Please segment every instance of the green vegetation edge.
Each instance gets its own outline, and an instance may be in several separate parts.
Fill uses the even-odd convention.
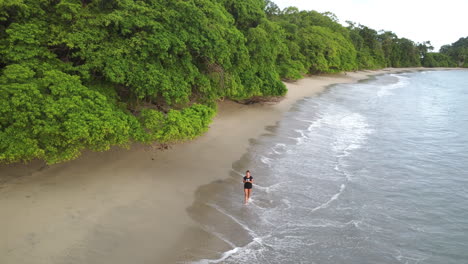
[[[25,162],[39,158],[51,164],[74,159],[85,149],[104,151],[115,145],[127,147],[133,142],[153,143],[168,143],[190,140],[206,132],[216,112],[216,102],[221,98],[252,102],[252,98],[275,97],[286,95],[287,89],[281,80],[297,80],[308,74],[394,67],[467,67],[468,38],[462,38],[454,44],[443,46],[440,53],[431,52],[430,42],[416,43],[388,31],[378,31],[348,21],[348,27],[341,25],[333,14],[299,10],[293,7],[280,10],[273,2],[261,0],[236,1],[232,0],[139,0],[8,0],[0,2],[0,163]]]

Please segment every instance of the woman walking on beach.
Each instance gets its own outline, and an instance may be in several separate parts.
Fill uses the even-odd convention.
[[[246,172],[246,176],[243,177],[244,189],[244,204],[247,204],[249,198],[250,198],[252,191],[253,178],[250,174],[250,172],[248,169]]]

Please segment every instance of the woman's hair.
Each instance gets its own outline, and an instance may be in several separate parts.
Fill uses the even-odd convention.
[[[250,173],[249,169],[248,171],[247,169],[246,173]]]

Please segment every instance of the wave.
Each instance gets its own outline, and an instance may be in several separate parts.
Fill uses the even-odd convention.
[[[300,118],[295,117],[297,118],[293,118],[296,120],[307,123],[313,123],[317,121],[313,120],[309,120]]]
[[[277,143],[276,145],[275,143],[275,146],[271,148],[273,152],[274,153],[278,155],[282,154],[286,148],[286,144],[281,143]]]
[[[307,129],[309,132],[313,130],[314,128],[318,128],[322,127],[324,119],[325,118],[321,117],[319,118],[310,124],[308,128]]]
[[[240,248],[241,247],[234,247],[234,248],[228,251],[224,252],[223,253],[220,258],[216,259],[202,259],[197,261],[191,262],[194,264],[204,264],[215,263],[219,263],[225,260],[232,255],[238,252]]]
[[[260,156],[260,158],[261,162],[268,166],[269,167],[273,166],[272,165],[273,159],[263,156]]]
[[[233,225],[242,224],[237,230],[246,228],[248,241],[232,243],[226,252],[219,252],[215,259],[198,261],[194,263],[269,263],[308,262],[312,259],[317,262],[342,262],[356,252],[356,257],[349,258],[355,261],[371,254],[378,260],[405,263],[424,262],[425,257],[409,246],[401,251],[396,251],[392,244],[387,243],[389,237],[393,238],[393,230],[402,231],[424,237],[437,236],[443,238],[445,230],[434,222],[421,222],[426,210],[416,210],[424,201],[416,200],[410,203],[402,203],[414,194],[413,186],[418,186],[406,175],[390,174],[394,168],[389,159],[380,164],[375,155],[388,152],[375,150],[373,144],[380,139],[380,123],[369,122],[381,116],[377,104],[356,105],[356,91],[363,91],[364,99],[376,100],[376,92],[381,97],[408,83],[408,77],[395,75],[399,82],[387,85],[381,89],[378,85],[386,80],[368,86],[328,93],[311,104],[300,106],[298,111],[292,114],[300,116],[289,118],[278,126],[278,137],[266,137],[258,151],[251,154],[265,178],[260,177],[249,206],[243,207],[240,213],[231,211],[231,200],[226,200],[229,205],[221,207],[239,221],[227,219]],[[417,163],[406,165],[405,170],[414,166],[422,170],[431,168],[416,165],[430,161],[412,157]],[[418,179],[419,186],[427,186],[426,181],[437,179],[448,183],[445,178],[433,177]],[[457,192],[451,196],[462,200],[468,193],[457,187]],[[414,240],[402,238],[402,242],[409,245]],[[453,211],[458,212],[464,208],[455,204]],[[444,136],[459,140],[448,132]],[[444,209],[441,213],[450,218],[450,214]],[[454,145],[450,150],[455,152],[459,145]],[[381,169],[391,169],[388,173],[381,173]],[[288,140],[286,136],[293,136],[296,141]],[[394,193],[401,187],[404,192]],[[370,140],[372,133],[379,133]],[[335,250],[335,257],[328,253]],[[365,146],[370,151],[361,151]],[[381,259],[377,254],[386,254]],[[434,245],[444,242],[435,241]],[[417,194],[423,196],[424,191]],[[268,169],[264,164],[271,165]]]
[[[398,78],[398,81],[395,83],[384,86],[383,86],[378,90],[377,95],[378,97],[382,97],[390,95],[392,95],[391,91],[395,89],[403,87],[407,85],[408,85],[409,81],[408,82],[409,78],[401,75],[392,74],[389,76],[392,76]]]
[[[205,225],[201,225],[201,228],[208,233],[213,234],[215,236],[219,239],[223,241],[230,246],[234,248],[235,246],[236,248],[235,244],[230,241],[222,234],[213,230],[210,226]]]
[[[208,203],[207,205],[215,209],[219,212],[223,214],[231,219],[239,225],[245,230],[248,232],[250,236],[254,238],[256,237],[256,233],[252,230],[245,224],[243,223],[235,217],[230,214],[220,207],[214,204]]]
[[[334,151],[344,156],[349,155],[351,150],[359,149],[369,134],[373,133],[373,129],[369,128],[369,126],[364,116],[357,113],[353,113],[343,116],[338,115],[333,117],[333,118],[337,124],[336,125],[340,132],[336,136],[333,146]]]
[[[362,220],[352,220],[343,223],[341,222],[330,220],[321,219],[317,222],[307,223],[296,224],[298,223],[290,224],[286,224],[284,230],[283,228],[283,232],[291,233],[292,232],[302,232],[311,228],[338,228],[340,229],[348,227],[351,225],[357,228],[362,224]]]
[[[262,247],[262,238],[254,238],[251,242],[244,246],[240,247],[236,247],[232,249],[222,253],[221,257],[217,259],[204,259],[193,262],[191,263],[196,264],[202,264],[217,263],[221,263],[225,261],[229,258],[236,254],[253,246],[254,245],[258,245],[259,243]],[[243,256],[250,259],[251,262],[251,258],[256,256],[252,254],[249,254],[249,252],[244,252]]]
[[[215,209],[219,212],[223,214],[231,219],[249,233],[252,238],[251,242],[243,246],[236,246],[230,242],[225,242],[234,247],[229,250],[222,253],[218,259],[202,259],[191,263],[195,264],[219,263],[223,262],[235,254],[252,246],[256,244],[262,246],[263,238],[256,235],[256,233],[252,230],[245,224],[232,215],[228,213],[220,207],[214,204],[209,203],[207,205]]]
[[[345,184],[341,184],[339,192],[335,194],[326,202],[316,207],[311,210],[310,209],[310,213],[312,213],[318,210],[326,208],[334,201],[338,199],[341,194],[342,194],[346,187],[346,185]]]
[[[281,186],[280,185],[286,184],[289,182],[281,182],[268,186],[262,186],[255,184],[254,185],[256,189],[258,189],[267,193],[270,193],[272,191],[279,190],[277,189]]]

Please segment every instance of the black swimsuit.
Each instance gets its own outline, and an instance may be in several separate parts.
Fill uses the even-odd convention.
[[[248,179],[245,175],[243,178],[245,182],[246,181],[244,184],[244,189],[252,189],[252,182],[250,182],[254,179],[253,178],[251,175]]]

